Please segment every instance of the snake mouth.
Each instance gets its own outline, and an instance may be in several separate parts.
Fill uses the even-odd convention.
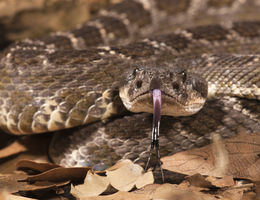
[[[153,98],[152,90],[148,90],[144,92],[139,94],[140,95],[135,96],[134,98],[129,101],[134,104],[135,103],[138,101],[141,101],[146,100],[150,98],[151,105],[152,103],[152,96]],[[172,99],[172,101],[179,104],[184,106],[186,104],[181,102],[177,99],[177,98],[171,95],[166,92],[161,90],[162,98]]]
[[[148,97],[152,97],[152,91],[148,90],[144,92],[139,94],[140,95],[135,96],[134,98],[130,100],[131,103],[135,103],[137,101],[142,99],[146,99]]]
[[[199,111],[203,106],[205,102],[205,99],[197,96],[196,98],[188,99],[184,100],[182,99],[178,99],[178,95],[175,97],[164,91],[161,91],[162,101],[162,107],[161,111],[162,115],[179,116],[188,116],[193,114]],[[131,100],[129,100],[128,105],[128,109],[133,112],[146,112],[153,113],[153,95],[151,90],[145,90],[147,91],[141,93]]]

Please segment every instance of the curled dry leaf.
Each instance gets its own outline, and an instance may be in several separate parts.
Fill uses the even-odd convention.
[[[208,145],[204,147],[200,148],[193,149],[188,151],[178,153],[171,156],[166,157],[162,158],[163,165],[161,166],[165,169],[176,172],[189,175],[199,173],[203,175],[214,176],[218,177],[227,176],[232,176],[236,178],[245,178],[253,180],[260,180],[260,157],[258,156],[260,153],[260,133],[257,133],[248,135],[243,134],[233,138],[227,139],[222,140],[225,151],[217,152],[219,148],[215,148],[214,144]],[[221,159],[216,156],[224,155],[226,151],[225,160],[225,166],[222,166],[220,171],[216,165]]]
[[[60,166],[55,164],[49,163],[40,163],[29,160],[23,159],[17,162],[16,167],[18,169],[29,169],[34,171],[43,172],[47,171],[54,168],[60,167]]]
[[[109,181],[107,177],[103,176],[100,176],[96,174],[94,174],[90,171],[88,171],[88,172],[85,179],[84,184],[79,185],[74,187],[72,184],[71,189],[71,193],[76,197],[80,199],[92,196],[97,196],[102,193],[107,189],[109,185]]]
[[[91,168],[89,167],[72,167],[68,168],[62,167],[61,166],[49,163],[38,163],[33,161],[27,160],[21,160],[16,164],[17,168],[22,169],[28,169],[39,172],[38,174],[29,176],[24,180],[22,181],[27,181],[31,182],[40,181],[58,182],[71,181],[83,181],[87,173]]]
[[[61,167],[61,166],[49,163],[38,163],[33,161],[27,160],[22,160],[17,163],[17,168],[22,169],[28,169],[39,172],[38,174],[29,176],[24,180],[22,181],[27,181],[31,182],[40,181],[58,182],[71,181],[83,181],[87,173],[91,168],[87,167],[73,167],[69,168]]]
[[[52,190],[56,192],[57,193],[63,193],[65,192],[59,189],[69,184],[70,182],[71,181],[66,181],[55,183],[47,181],[42,181],[40,182],[30,183],[26,182],[26,186],[25,187],[20,189],[19,191],[22,192],[31,192],[35,191],[35,195],[37,193],[43,193]]]
[[[33,184],[23,181],[20,181],[26,179],[28,175],[21,173],[17,174],[0,174],[0,192],[15,193],[21,191],[25,192],[30,191],[43,191],[53,189],[67,185],[69,183],[68,181],[64,182],[56,183],[46,181],[38,182],[37,182]]]
[[[67,168],[61,167],[58,165],[56,165],[48,163],[38,163],[33,161],[27,160],[21,160],[21,161],[17,163],[17,167],[21,169],[27,169],[32,170],[39,173],[38,174],[27,176],[19,179],[19,183],[25,183],[24,187],[20,188],[20,191],[32,191],[39,190],[43,191],[51,189],[57,191],[64,186],[69,184],[72,181],[83,181],[87,173],[90,168],[80,168],[76,167],[72,168]]]
[[[89,168],[76,168],[78,167],[70,168],[66,168],[60,167],[58,168],[51,169],[47,171],[36,175],[28,176],[28,178],[24,180],[27,181],[31,182],[40,181],[46,181],[55,182],[74,181],[79,181],[83,179],[86,175]]]
[[[132,161],[128,160],[123,160],[117,164],[113,167],[106,170],[106,174],[109,179],[111,185],[116,189],[120,191],[130,191],[136,184],[137,182],[138,187],[140,187],[148,184],[152,184],[154,181],[153,176],[151,172],[144,174],[144,172],[143,168],[139,165],[133,163]]]

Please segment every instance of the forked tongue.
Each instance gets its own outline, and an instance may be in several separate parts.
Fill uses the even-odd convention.
[[[153,92],[153,127],[159,126],[159,124],[161,117],[161,103],[162,105],[161,96],[161,90],[159,89],[154,89]],[[158,129],[160,128],[158,127],[157,127]]]
[[[157,160],[158,163],[160,168],[163,182],[164,182],[164,176],[163,171],[161,167],[160,155],[159,148],[159,131],[161,115],[161,106],[162,102],[161,97],[161,90],[159,89],[154,89],[153,92],[153,120],[152,135],[152,139],[150,151],[150,156],[149,154],[148,160],[146,164],[145,171],[147,171],[154,148],[155,148]]]
[[[160,168],[162,179],[163,183],[164,181],[164,174],[161,165],[159,147],[159,133],[161,114],[161,107],[162,103],[161,96],[161,90],[159,89],[154,89],[153,92],[153,108],[154,106],[153,115],[153,123],[152,140],[152,145],[151,150],[155,147],[157,160],[158,163]],[[151,156],[151,151],[150,153]]]

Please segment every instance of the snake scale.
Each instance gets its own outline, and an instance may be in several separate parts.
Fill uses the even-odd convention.
[[[25,40],[15,43],[0,53],[0,128],[6,132],[18,135],[42,133],[62,130],[55,134],[50,146],[50,157],[55,162],[67,166],[93,166],[100,164],[108,166],[121,158],[129,158],[141,163],[148,159],[152,120],[151,113],[151,94],[146,91],[156,86],[164,91],[162,107],[163,114],[176,116],[163,116],[161,120],[161,129],[160,144],[161,156],[209,144],[212,133],[218,133],[223,137],[231,137],[242,131],[249,133],[260,131],[260,88],[260,30],[259,1],[203,0],[154,0],[150,1],[140,0],[126,0],[112,6],[84,24],[69,32],[57,32],[38,40]],[[149,112],[136,114],[128,111],[125,107],[134,112]],[[193,104],[187,108],[187,101]]]

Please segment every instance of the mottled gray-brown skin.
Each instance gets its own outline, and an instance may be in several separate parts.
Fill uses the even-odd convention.
[[[4,131],[18,135],[40,133],[74,127],[101,120],[108,121],[104,124],[100,122],[82,127],[62,131],[62,135],[54,138],[50,150],[50,156],[56,162],[68,166],[93,165],[102,163],[106,166],[123,157],[143,162],[147,155],[150,142],[151,118],[150,114],[134,114],[130,115],[125,106],[135,112],[151,112],[151,96],[149,92],[154,86],[159,87],[166,94],[162,97],[164,110],[163,114],[176,116],[195,115],[182,117],[163,117],[161,124],[160,146],[162,156],[209,143],[210,135],[217,132],[226,138],[238,134],[241,129],[245,132],[259,132],[260,66],[260,21],[230,22],[235,19],[252,14],[254,20],[253,11],[246,14],[251,9],[259,8],[259,1],[244,2],[240,1],[204,1],[198,0],[188,1],[125,1],[115,5],[80,27],[65,33],[55,33],[40,40],[27,40],[16,43],[0,54],[0,126]],[[175,27],[184,22],[189,25],[205,24],[204,17],[209,17],[209,24],[211,19],[228,19],[220,25],[207,25],[194,27],[158,35],[159,31],[168,32],[164,27]],[[135,71],[141,68],[141,72],[150,72],[147,78],[137,78]],[[145,94],[137,104],[138,110],[135,106],[136,95]],[[205,98],[209,98],[202,109],[198,112],[205,102]],[[64,132],[70,132],[70,136],[66,137]],[[147,36],[145,39],[135,40]],[[184,107],[188,104],[193,106]]]

